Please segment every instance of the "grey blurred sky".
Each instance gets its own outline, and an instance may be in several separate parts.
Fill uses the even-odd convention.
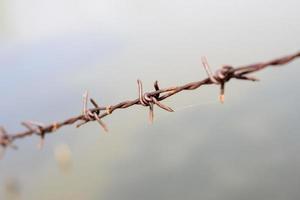
[[[217,100],[218,88],[206,87],[195,91],[178,94],[165,102],[177,111],[171,114],[157,110],[155,124],[148,126],[146,110],[139,107],[116,113],[106,120],[111,132],[107,135],[95,124],[90,124],[79,129],[69,127],[47,137],[45,148],[40,151],[36,150],[37,137],[18,141],[19,151],[9,150],[0,162],[0,199],[6,199],[10,197],[6,188],[12,180],[20,186],[20,199],[107,199],[111,200],[154,199],[205,199],[209,200],[220,199],[297,199],[300,195],[298,187],[300,178],[299,139],[299,82],[298,78],[300,61],[296,61],[285,67],[267,70],[256,75],[263,80],[258,83],[234,82],[228,83],[225,104],[221,106]],[[11,131],[20,130],[19,121],[29,119],[47,122],[63,119],[80,112],[82,93],[86,90],[101,103],[106,105],[137,96],[136,79],[141,78],[148,90],[156,79],[164,86],[180,84],[206,77],[199,60],[205,54],[214,70],[223,64],[241,65],[269,59],[298,51],[300,42],[300,26],[299,1],[294,0],[252,1],[208,1],[156,0],[152,1],[64,0],[43,1],[39,0],[0,0],[0,88],[1,94],[0,123]],[[66,174],[60,170],[54,158],[54,148],[61,144],[68,144],[72,154],[72,171]]]

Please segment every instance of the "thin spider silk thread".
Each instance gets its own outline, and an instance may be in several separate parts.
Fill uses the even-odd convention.
[[[212,100],[210,101],[199,103],[191,104],[179,107],[179,108],[175,110],[175,114],[179,112],[183,112],[188,109],[193,108],[195,108],[207,105],[219,105],[219,101],[216,100]],[[163,119],[169,116],[172,113],[165,113],[164,115],[160,115],[156,117],[156,120]]]

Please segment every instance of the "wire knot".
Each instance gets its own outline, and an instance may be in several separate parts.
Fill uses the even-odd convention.
[[[233,77],[233,70],[234,68],[232,66],[226,65],[219,69],[213,74],[206,58],[207,57],[202,57],[202,63],[210,81],[215,84],[220,85],[220,93],[219,98],[221,103],[224,103],[225,84],[228,81]]]
[[[90,98],[90,102],[92,103],[96,110],[94,111],[93,111],[90,109],[88,109],[88,92],[85,92],[83,96],[83,119],[84,121],[78,124],[77,123],[77,127],[79,127],[84,124],[90,121],[97,121],[99,124],[104,130],[104,131],[108,132],[108,129],[105,123],[101,120],[100,115],[100,111],[101,109],[94,99]]]
[[[234,68],[232,66],[226,65],[224,66],[220,69],[216,70],[216,71],[213,77],[214,80],[217,81],[217,84],[223,84],[228,81],[230,81],[228,80],[232,77],[231,74],[232,76],[232,71]]]
[[[154,115],[154,104],[155,104],[159,107],[169,112],[174,112],[174,110],[167,106],[163,104],[159,101],[159,97],[160,93],[155,94],[147,93],[148,92],[144,93],[143,90],[143,88],[141,80],[137,79],[139,98],[139,102],[142,106],[149,107],[149,119],[151,123],[153,123]],[[159,91],[158,81],[155,81],[154,86],[155,90],[158,91]]]

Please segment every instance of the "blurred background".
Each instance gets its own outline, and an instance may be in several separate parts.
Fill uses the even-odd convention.
[[[183,92],[163,102],[175,109],[175,113],[167,113],[155,108],[155,121],[153,125],[148,124],[148,110],[142,107],[135,107],[117,112],[104,119],[110,131],[107,135],[97,123],[90,123],[78,129],[72,126],[63,128],[51,135],[47,135],[44,148],[37,151],[38,137],[32,137],[17,141],[20,150],[7,150],[0,164],[0,199],[51,200],[66,198],[77,199],[127,200],[138,199],[146,200],[161,199],[165,200],[198,199],[215,200],[280,199],[298,199],[300,195],[300,149],[299,118],[300,95],[299,86],[299,60],[280,68],[267,69],[255,75],[262,80],[258,83],[233,81],[226,85],[225,105],[218,103],[219,87],[206,87],[190,92]],[[0,122],[10,133],[24,130],[18,123],[27,119],[47,123],[64,119],[82,112],[82,95],[85,90],[102,105],[114,104],[127,99],[135,99],[137,95],[136,78],[142,79],[146,90],[152,90],[154,80],[158,80],[162,87],[179,85],[207,77],[200,61],[201,56],[205,56],[214,70],[226,63],[235,66],[271,59],[298,51],[300,42],[300,26],[299,1],[293,0],[240,1],[236,0],[218,1],[199,0],[195,1],[167,0],[140,1],[136,0],[47,0],[0,0]]]

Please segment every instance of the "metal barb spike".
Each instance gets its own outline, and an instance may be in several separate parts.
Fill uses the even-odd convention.
[[[137,81],[138,87],[139,100],[142,105],[146,106],[146,105],[143,99],[143,88],[141,80],[138,79]]]
[[[214,77],[213,74],[209,65],[206,57],[204,56],[201,58],[203,66],[208,76],[212,83],[219,84],[219,80],[218,82]]]
[[[222,83],[220,87],[220,94],[219,98],[221,103],[223,104],[225,99],[225,83]]]
[[[100,125],[104,130],[106,132],[108,132],[108,129],[106,125],[100,118],[96,113],[94,113],[94,117],[95,119]]]
[[[159,89],[160,89],[158,83],[157,79],[154,83],[154,87],[157,92]],[[159,92],[158,94],[154,95],[155,98],[159,98],[160,94]]]
[[[83,95],[83,113],[86,117],[87,113],[87,109],[88,97],[88,91],[86,91]]]
[[[165,105],[160,102],[155,98],[153,98],[154,103],[161,108],[169,112],[173,112],[175,111],[171,108]]]
[[[45,141],[45,136],[43,135],[45,134],[41,135],[40,141],[37,146],[37,147],[39,150],[43,149]]]
[[[101,113],[100,112],[100,108],[99,106],[94,99],[90,98],[90,101],[96,109],[99,109],[99,110],[96,111],[97,114]]]
[[[259,81],[259,79],[258,78],[244,75],[237,78],[243,80],[255,81]]]
[[[149,120],[151,124],[153,124],[154,118],[154,108],[153,103],[150,103],[149,106]]]

